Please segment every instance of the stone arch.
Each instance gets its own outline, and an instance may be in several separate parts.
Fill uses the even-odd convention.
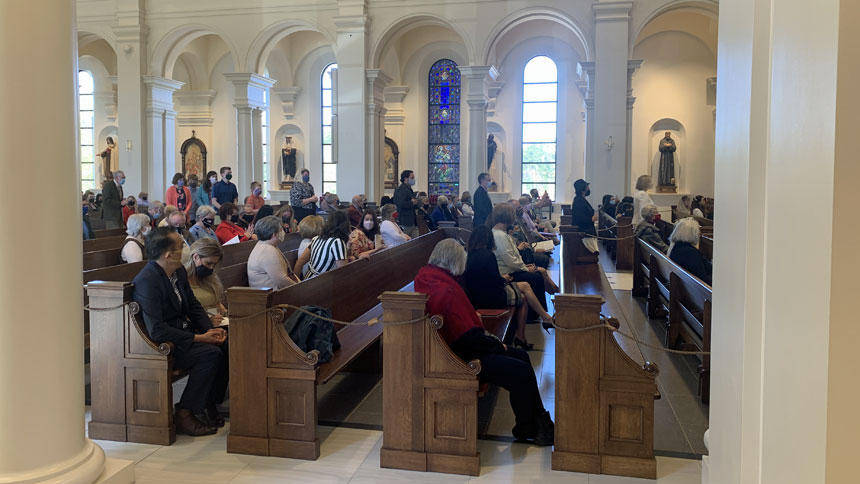
[[[539,8],[535,7],[522,10],[512,13],[497,24],[489,35],[481,55],[481,62],[486,66],[494,63],[492,57],[499,41],[514,28],[524,23],[534,20],[548,20],[559,24],[569,29],[580,42],[579,54],[581,59],[592,60],[594,50],[590,40],[590,35],[587,35],[581,24],[563,12],[549,8]]]
[[[286,20],[276,22],[260,32],[252,44],[249,50],[245,67],[246,72],[254,72],[263,76],[266,67],[266,63],[270,54],[277,44],[286,37],[294,33],[304,31],[316,32],[322,35],[332,46],[336,46],[336,41],[333,35],[329,32],[312,23],[302,20]]]
[[[112,36],[109,30],[110,29],[93,26],[88,26],[85,28],[80,28],[77,33],[78,35],[78,49],[84,48],[88,45],[99,40],[103,40],[108,43],[113,50],[115,55],[117,54],[118,50],[116,41]]]
[[[437,26],[449,29],[459,36],[466,50],[469,64],[473,64],[475,57],[474,47],[465,31],[456,24],[436,14],[424,13],[408,15],[399,19],[386,28],[374,44],[371,53],[370,69],[375,69],[379,68],[383,56],[390,47],[394,41],[410,31],[416,28],[424,26]]]
[[[718,19],[719,13],[719,8],[717,0],[673,0],[656,8],[645,15],[639,23],[633,26],[633,31],[630,40],[629,52],[632,53],[641,33],[649,23],[662,15],[675,11],[682,10],[692,11],[714,19]]]
[[[189,77],[189,84],[182,87],[188,90],[198,90],[208,87],[209,81],[209,75],[203,61],[195,54],[191,52],[182,52],[177,58],[177,63],[182,63]],[[174,64],[174,73],[175,69],[176,64]]]
[[[177,28],[167,34],[157,43],[152,57],[150,69],[151,75],[161,77],[172,78],[174,67],[178,58],[186,47],[194,40],[205,35],[214,35],[220,38],[226,45],[229,53],[233,59],[234,66],[238,67],[242,65],[235,47],[228,36],[213,27],[200,24],[191,24]]]

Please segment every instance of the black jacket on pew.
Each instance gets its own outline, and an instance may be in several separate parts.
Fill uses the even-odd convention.
[[[707,259],[700,251],[690,244],[685,242],[676,242],[669,256],[671,260],[683,268],[709,285],[712,285],[712,262]]]
[[[180,267],[176,272],[176,291],[164,270],[155,261],[151,261],[133,278],[134,290],[133,299],[139,304],[150,338],[158,343],[173,342],[178,353],[187,352],[193,343],[194,334],[202,334],[212,328],[211,320],[194,295],[188,281],[186,270]]]

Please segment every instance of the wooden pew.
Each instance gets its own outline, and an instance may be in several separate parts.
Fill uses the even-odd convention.
[[[126,228],[117,228],[115,229],[110,229],[94,230],[94,235],[96,239],[100,238],[115,237],[120,235],[125,236],[126,234]]]
[[[560,226],[568,225],[568,226],[572,225],[572,205],[562,205],[562,213],[560,219]]]
[[[118,235],[120,236],[107,237],[92,239],[83,241],[83,253],[116,248],[121,248],[126,237],[126,235]]]
[[[473,217],[466,215],[459,215],[458,218],[458,226],[465,230],[471,231],[473,228]]]
[[[653,451],[654,399],[659,397],[656,382],[657,366],[645,360],[636,343],[605,329],[593,329],[581,332],[556,331],[555,416],[555,444],[552,456],[552,469],[557,470],[609,474],[656,479],[656,462]],[[577,264],[562,257],[562,272],[574,272],[572,277],[564,277],[563,294],[555,295],[556,324],[562,328],[575,329],[599,325],[602,313],[623,331],[630,333],[629,325],[609,283],[599,264]]]
[[[446,229],[432,232],[397,247],[385,250],[300,283],[277,291],[263,289],[233,288],[228,290],[231,324],[230,337],[231,425],[227,443],[227,452],[298,458],[316,460],[319,456],[319,440],[316,433],[317,421],[316,386],[327,382],[370,348],[376,348],[382,333],[382,325],[336,327],[341,346],[328,363],[319,363],[317,351],[306,353],[300,350],[285,332],[282,323],[290,311],[266,310],[280,304],[321,306],[330,310],[335,320],[365,322],[381,315],[382,309],[377,299],[384,291],[396,291],[409,286],[420,268],[425,265],[434,247],[444,238],[457,236],[459,229]]]
[[[662,318],[668,316],[670,293],[669,287],[670,277],[674,264],[658,249],[637,238],[636,243],[639,250],[639,259],[641,264],[647,264],[648,270],[648,282],[642,281],[647,287],[647,298],[646,311],[649,318]],[[637,278],[634,271],[634,287]]]
[[[632,217],[626,216],[621,216],[616,219],[617,224],[615,234],[618,239],[616,247],[616,270],[631,270],[633,267],[634,253],[634,228],[632,224]]]
[[[83,270],[87,271],[104,267],[113,266],[123,264],[121,256],[122,247],[115,248],[83,253]]]
[[[700,217],[694,217],[699,224],[701,229],[701,233],[708,235],[713,236],[713,227],[714,221],[709,219]]]
[[[576,264],[570,266],[570,270],[566,271],[562,271],[562,279],[565,277],[573,277],[575,270],[575,266],[581,264],[590,264],[597,263],[599,255],[590,253],[585,247],[582,242],[583,237],[579,232],[578,227],[570,225],[560,225],[559,232],[562,238],[562,249],[563,259],[570,261],[576,261]]]
[[[699,249],[706,258],[713,261],[713,235],[704,235],[703,233],[700,237]]]

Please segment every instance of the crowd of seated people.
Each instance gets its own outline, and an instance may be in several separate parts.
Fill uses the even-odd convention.
[[[358,259],[368,257],[382,248],[376,246],[375,239],[379,234],[379,229],[376,211],[368,208],[364,210],[360,217],[358,225],[350,233],[347,246],[350,262]]]
[[[329,214],[320,234],[312,240],[309,246],[299,255],[296,263],[296,267],[303,267],[307,262],[307,270],[303,275],[303,279],[308,279],[337,268],[345,266],[348,262],[347,251],[347,245],[351,229],[347,213],[341,209]]]
[[[238,225],[239,217],[239,212],[237,207],[231,202],[226,202],[221,205],[219,212],[219,217],[221,221],[216,228],[216,235],[220,243],[224,244],[236,238],[241,242],[256,239],[256,235],[253,232],[252,228],[243,228]]]

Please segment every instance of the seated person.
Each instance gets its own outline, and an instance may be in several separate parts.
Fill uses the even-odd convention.
[[[350,221],[351,226],[354,228],[359,228],[361,224],[362,220],[362,215],[366,201],[366,197],[362,194],[358,194],[352,198],[352,202],[348,210],[348,214]]]
[[[452,195],[449,200],[449,208],[450,212],[455,221],[459,221],[459,216],[463,215],[463,212],[461,210],[462,203],[457,195]]]
[[[154,229],[161,220],[164,213],[165,208],[161,201],[155,200],[151,202],[147,211],[151,221],[151,225]]]
[[[189,231],[186,228],[186,217],[183,211],[178,210],[171,213],[166,219],[168,223],[168,228],[172,228],[177,233],[181,236],[184,244],[182,252],[182,262],[184,266],[189,263],[191,254],[190,251],[190,246],[193,242],[193,238]]]
[[[518,224],[522,230],[526,240],[531,243],[535,243],[551,239],[556,246],[560,243],[557,237],[550,237],[544,236],[540,231],[545,229],[537,225],[532,217],[531,197],[523,195],[518,201],[519,206],[516,210]]]
[[[641,220],[636,226],[634,232],[634,236],[641,239],[650,245],[664,253],[668,250],[668,246],[663,239],[660,231],[655,224],[659,216],[657,207],[653,205],[646,205],[640,210]]]
[[[298,248],[297,254],[300,255],[309,247],[314,238],[316,238],[322,231],[325,222],[322,217],[315,215],[309,215],[302,219],[298,227],[298,231],[303,238]],[[301,266],[295,265],[294,272],[297,274],[306,274],[308,270],[307,262]]]
[[[430,206],[428,198],[426,195],[418,195],[417,199],[418,203],[416,207],[416,221],[420,222],[422,219],[427,226],[428,231],[433,231],[437,229],[437,225],[432,218],[429,213]]]
[[[210,314],[210,318],[214,326],[220,325],[227,314],[227,309],[222,303],[225,294],[225,290],[218,276],[214,274],[214,269],[223,260],[223,251],[217,239],[204,237],[194,242],[190,248],[191,255],[189,264],[185,266],[189,284],[195,296],[204,309]]]
[[[238,210],[234,204],[227,202],[223,204],[219,210],[219,215],[221,222],[217,227],[215,232],[218,239],[222,245],[238,236],[240,242],[251,240],[256,240],[256,236],[251,230],[243,228],[237,225],[239,219]]]
[[[405,234],[399,226],[394,220],[394,215],[397,211],[395,204],[387,204],[381,208],[381,217],[382,221],[380,225],[380,234],[383,240],[385,248],[392,248],[402,244],[412,239],[409,235]]]
[[[194,241],[204,238],[209,238],[218,241],[214,228],[213,230],[214,221],[216,214],[215,210],[210,205],[201,205],[196,212],[196,218],[197,222],[189,229],[189,231]]]
[[[333,193],[326,193],[320,202],[320,212],[331,213],[339,209],[339,199],[337,195]]]
[[[266,216],[255,225],[255,232],[259,241],[253,248],[247,263],[248,282],[250,287],[280,289],[297,283],[298,279],[290,268],[284,255],[278,247],[283,240],[284,234],[280,219],[274,216]]]
[[[123,224],[127,224],[128,218],[133,214],[137,213],[135,205],[136,204],[136,200],[134,196],[130,196],[126,198],[126,205],[122,207],[122,214]]]
[[[470,192],[466,191],[462,193],[460,200],[461,201],[460,210],[464,215],[472,217],[474,216],[474,208],[472,204],[472,200]]]
[[[189,284],[187,273],[181,263],[182,239],[176,232],[167,228],[155,228],[146,238],[146,255],[149,261],[133,280],[134,287],[133,300],[139,304],[144,322],[150,338],[157,344],[168,342],[174,343],[173,357],[175,369],[187,370],[189,374],[187,384],[177,405],[174,420],[177,433],[197,436],[214,434],[225,423],[215,406],[223,401],[228,383],[228,355],[227,334],[223,329],[214,328],[208,315],[196,298]]]
[[[258,209],[252,222],[255,225],[257,221],[265,217],[274,215],[274,207],[268,205],[264,205]]]
[[[453,352],[465,362],[477,359],[481,362],[480,381],[496,384],[509,391],[511,406],[515,415],[516,424],[511,431],[517,440],[533,440],[536,445],[552,445],[554,441],[554,426],[549,414],[543,406],[535,374],[526,351],[506,346],[494,336],[487,333],[479,316],[455,278],[463,273],[466,265],[466,253],[456,240],[446,239],[436,245],[426,266],[420,269],[414,283],[415,291],[427,294],[426,313],[443,315],[445,323],[440,331],[443,338]]]
[[[634,208],[634,201],[633,197],[625,196],[618,205],[616,212],[616,219],[621,216],[628,217],[632,217]]]
[[[156,227],[168,227],[168,217],[173,213],[179,210],[175,205],[165,205],[164,210],[162,215],[156,222]]]
[[[431,214],[431,217],[434,223],[438,226],[438,223],[444,221],[451,221],[456,222],[456,221],[448,206],[448,199],[445,195],[440,195],[437,199],[437,205]]]
[[[473,306],[482,309],[501,309],[514,306],[516,312],[514,319],[517,323],[516,336],[513,342],[515,347],[531,350],[533,346],[526,341],[525,328],[529,307],[537,313],[544,322],[552,324],[552,318],[541,306],[527,282],[514,282],[510,275],[500,276],[494,252],[495,244],[492,230],[484,224],[474,228],[469,238],[467,246],[468,257],[464,277],[466,292]]]
[[[148,213],[149,205],[148,197],[148,193],[142,191],[138,193],[137,208],[137,213]]]
[[[704,202],[704,197],[701,195],[696,195],[693,199],[691,203],[691,212],[693,217],[705,218],[705,214],[704,210],[706,205]]]
[[[391,196],[386,195],[381,197],[380,204],[379,206],[382,207],[388,204],[392,204],[393,200]]]
[[[606,214],[611,217],[615,218],[616,211],[617,205],[617,198],[613,195],[607,194],[603,196],[602,203],[600,209]]]
[[[282,222],[285,233],[293,233],[297,231],[297,224],[293,212],[292,206],[288,204],[282,204],[275,213],[275,217],[276,216],[282,219]]]
[[[700,238],[700,225],[694,218],[685,218],[678,221],[670,237],[671,244],[668,253],[670,259],[683,268],[709,285],[712,285],[712,261],[708,260],[698,249]]]
[[[239,215],[239,220],[236,222],[238,226],[244,229],[248,229],[253,233],[253,229],[252,225],[255,218],[256,212],[253,204],[249,201],[252,196],[248,196],[245,200],[242,211]]]
[[[330,213],[320,235],[314,238],[309,247],[300,254],[296,263],[296,267],[303,267],[307,261],[308,269],[303,278],[308,279],[324,273],[344,266],[348,263],[347,250],[347,244],[350,232],[349,218],[345,211],[338,210]]]
[[[680,198],[679,204],[675,207],[675,216],[676,220],[681,220],[681,219],[693,216],[692,199],[689,195],[685,195]]]
[[[375,210],[369,209],[365,209],[358,228],[354,228],[350,233],[347,245],[347,249],[350,262],[362,258],[368,257],[372,254],[381,249],[381,247],[375,247],[375,237],[379,234],[379,230],[377,222],[377,216]]]
[[[145,247],[145,238],[151,229],[149,216],[142,214],[134,214],[129,217],[127,224],[127,236],[121,250],[121,259],[126,263],[140,262],[144,259]]]

